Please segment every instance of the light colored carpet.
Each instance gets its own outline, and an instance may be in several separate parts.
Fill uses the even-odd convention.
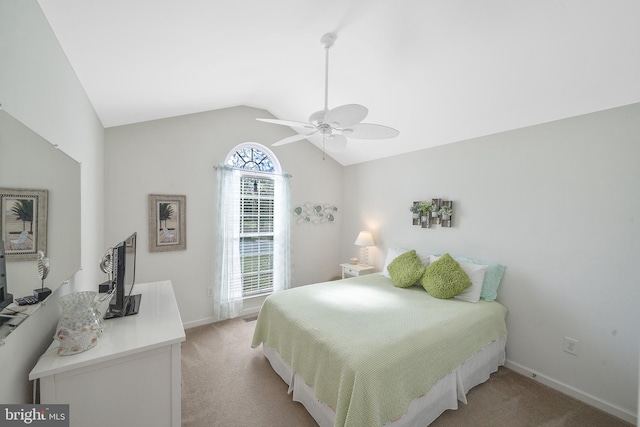
[[[187,338],[182,347],[182,427],[316,427],[317,425],[301,404],[292,401],[285,383],[272,369],[262,354],[262,348],[251,349],[250,344],[255,322],[238,319],[225,321],[186,330]],[[445,412],[430,426],[435,427],[458,427],[462,426],[499,427],[632,427],[632,425],[595,408],[591,407],[508,369],[500,368],[487,382],[472,389],[467,396],[468,405],[460,404],[458,410]]]

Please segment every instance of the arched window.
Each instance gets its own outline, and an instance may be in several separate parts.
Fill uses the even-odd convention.
[[[266,294],[290,287],[290,219],[289,176],[282,173],[280,164],[274,154],[267,148],[257,143],[244,143],[236,147],[227,155],[224,165],[218,167],[219,188],[218,193],[218,243],[217,272],[218,278],[216,299],[217,319],[236,317],[242,313],[242,299]]]
[[[234,168],[252,171],[258,171],[268,173],[281,173],[281,168],[279,162],[273,153],[265,147],[255,143],[245,143],[239,145],[232,150],[227,157],[226,164]]]

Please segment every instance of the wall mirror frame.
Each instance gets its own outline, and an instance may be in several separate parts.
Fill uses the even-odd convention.
[[[46,255],[50,261],[50,270],[44,282],[44,286],[54,290],[71,277],[80,269],[81,263],[80,233],[81,213],[81,165],[0,107],[0,188],[47,191],[46,240]],[[8,291],[14,298],[32,295],[34,290],[40,288],[43,284],[39,278],[36,257],[7,258],[6,267],[6,278]],[[8,331],[0,331],[0,339],[5,337]],[[6,212],[2,212],[2,218],[6,217]]]

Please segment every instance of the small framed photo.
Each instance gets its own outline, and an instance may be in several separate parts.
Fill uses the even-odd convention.
[[[186,250],[186,196],[182,195],[162,195],[150,194],[149,199],[149,252],[160,252],[182,250]]]
[[[30,260],[37,260],[38,250],[46,253],[47,237],[48,190],[41,190],[0,188],[0,238],[4,243],[7,260],[15,260],[19,261]]]

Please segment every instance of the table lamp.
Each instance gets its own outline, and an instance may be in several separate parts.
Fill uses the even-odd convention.
[[[354,244],[361,247],[360,252],[361,263],[364,265],[368,265],[368,246],[376,246],[372,236],[371,232],[367,231],[361,231],[358,236]]]

